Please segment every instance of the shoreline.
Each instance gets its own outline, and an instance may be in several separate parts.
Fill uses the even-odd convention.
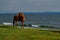
[[[29,27],[24,27],[24,29],[28,29],[26,28],[32,29],[36,29],[45,30],[49,30],[60,31],[60,29],[52,28],[41,28]],[[18,28],[23,28],[19,26],[18,26]]]
[[[37,28],[35,29],[47,30],[60,30],[60,28],[56,27],[58,28],[48,28],[49,26],[48,27],[44,26],[40,27],[39,25],[35,25],[27,26],[28,25],[24,26],[24,29],[29,28],[29,29],[33,29]],[[13,27],[12,25],[8,25],[0,24],[1,27],[2,25],[2,28],[7,27],[8,27],[12,26]],[[17,26],[17,28],[23,28],[21,26]],[[10,24],[12,23],[7,23]],[[6,23],[5,22],[5,24],[6,24]]]

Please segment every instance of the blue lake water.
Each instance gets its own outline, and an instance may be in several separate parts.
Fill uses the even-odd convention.
[[[50,25],[50,26],[60,27],[60,14],[58,14],[56,13],[56,14],[53,13],[53,14],[52,13],[51,14],[50,13],[40,13],[40,14],[36,12],[36,13],[34,12],[34,13],[33,12],[30,14],[30,12],[27,13],[25,12],[24,14],[26,19],[25,22],[24,22],[25,24],[34,24],[34,25]],[[0,14],[0,24],[4,23],[4,22],[7,22],[7,23],[12,23],[13,20],[13,16],[17,14]],[[20,22],[18,24],[19,24]],[[25,13],[26,13],[26,14]],[[35,13],[35,14],[34,13]]]

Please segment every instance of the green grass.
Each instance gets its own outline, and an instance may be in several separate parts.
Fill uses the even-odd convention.
[[[31,29],[25,28],[27,29],[17,28],[0,28],[0,40],[60,40],[60,31],[55,31],[49,30],[51,31],[42,30],[35,28],[34,30],[33,28]]]

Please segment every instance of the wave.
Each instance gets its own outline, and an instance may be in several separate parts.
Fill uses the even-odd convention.
[[[39,27],[41,25],[32,25],[32,27]]]
[[[13,23],[3,22],[3,25],[13,25]],[[31,24],[31,27],[39,27],[41,25],[35,25]],[[28,25],[27,24],[27,26],[28,26]]]
[[[44,25],[33,25],[35,24],[27,25],[27,23],[24,27],[28,28],[26,27],[31,28],[45,28],[56,29],[60,29],[60,27],[56,27],[47,25],[48,26]],[[13,23],[3,22],[3,25],[13,25]],[[21,26],[18,26],[19,29]]]
[[[5,22],[2,24],[7,25],[13,25],[13,23],[7,23]]]

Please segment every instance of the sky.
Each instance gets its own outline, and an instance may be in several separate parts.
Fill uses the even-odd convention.
[[[60,0],[0,0],[0,12],[22,12],[20,11],[25,12],[45,12],[43,11],[52,12],[60,12]]]

